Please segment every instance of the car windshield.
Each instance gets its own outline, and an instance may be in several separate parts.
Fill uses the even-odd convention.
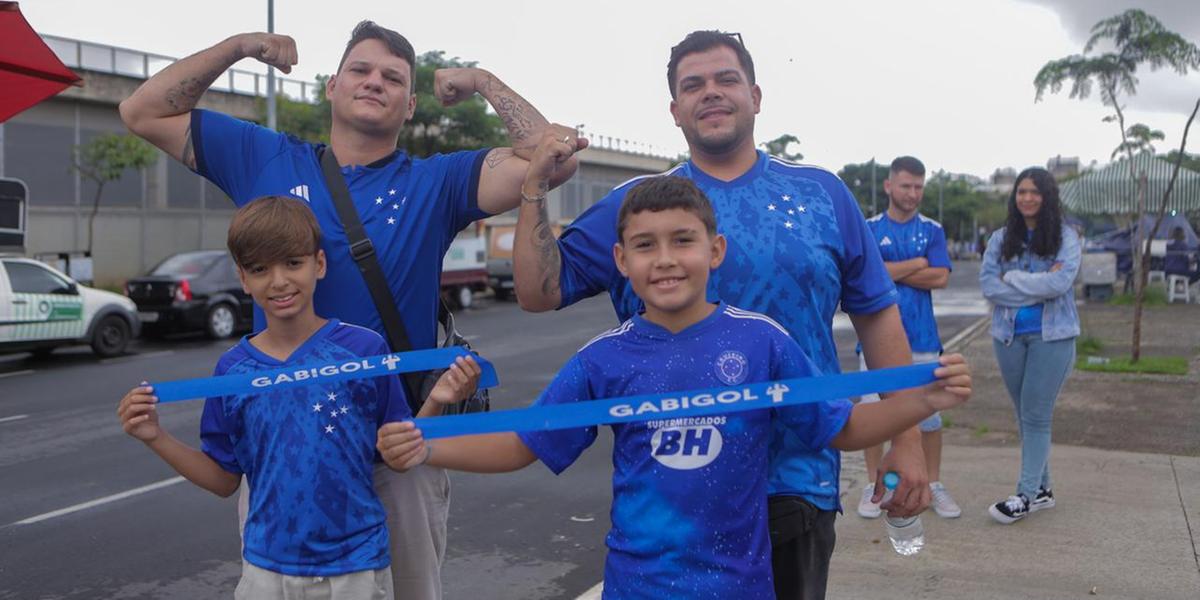
[[[220,258],[221,253],[187,253],[171,256],[158,265],[150,274],[160,276],[198,276],[204,273],[214,262]]]

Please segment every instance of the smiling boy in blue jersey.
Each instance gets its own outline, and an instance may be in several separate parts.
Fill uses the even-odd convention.
[[[335,154],[355,206],[395,300],[410,342],[416,350],[435,347],[442,260],[456,234],[477,220],[515,208],[531,151],[546,132],[567,140],[573,151],[586,145],[571,129],[549,124],[538,110],[489,71],[475,68],[441,69],[434,73],[434,94],[447,107],[479,93],[504,121],[513,148],[487,148],[419,158],[397,149],[401,132],[415,110],[416,53],[401,34],[365,20],[356,27],[324,91],[330,105],[329,145],[316,145],[216,112],[194,108],[205,90],[228,68],[242,58],[252,58],[287,72],[299,61],[295,40],[287,36],[267,33],[241,33],[171,65],[149,79],[119,107],[126,126],[216,185],[239,206],[260,195],[287,194],[306,200],[326,233],[323,245],[328,263],[327,275],[314,292],[317,313],[386,333],[349,247],[343,225],[338,218],[317,157],[324,146]],[[408,600],[441,600],[440,566],[444,558],[450,485],[445,472],[426,466],[401,475],[381,467],[375,475],[392,531],[396,594]],[[565,181],[575,170],[577,161],[568,154],[555,172],[552,185]],[[261,311],[256,311],[256,330],[264,326]]]
[[[838,307],[849,314],[872,369],[912,363],[896,302],[898,296],[856,202],[846,185],[833,173],[817,167],[795,164],[756,151],[753,127],[764,94],[756,82],[753,61],[738,35],[712,31],[692,32],[672,49],[667,71],[671,116],[688,143],[691,159],[665,173],[691,179],[711,201],[728,243],[728,257],[709,279],[709,298],[765,314],[782,325],[824,373],[840,372],[832,325]],[[545,203],[526,203],[520,208],[514,242],[514,282],[521,307],[533,311],[560,309],[601,292],[608,292],[620,321],[637,313],[642,302],[612,259],[616,219],[623,199],[637,179],[619,186],[575,220],[556,241],[550,233]],[[839,509],[840,454],[832,448],[814,452],[797,443],[780,427],[772,451],[769,483],[777,596],[782,599],[818,600],[824,597],[827,573],[836,540],[835,519]],[[885,508],[900,516],[920,513],[929,503],[930,495],[918,428],[896,435],[880,469],[899,473],[902,482]],[[907,390],[892,395],[912,396],[920,392]]]
[[[936,408],[958,405],[970,394],[970,377],[960,356],[948,357],[936,374],[942,378],[924,399],[894,398],[860,411],[843,400],[700,418],[614,424],[612,528],[607,537],[604,598],[774,598],[766,495],[769,443],[774,427],[783,427],[798,445],[815,450],[827,447],[854,449],[882,440],[928,416]],[[709,274],[724,261],[727,247],[706,197],[690,180],[674,177],[648,178],[629,191],[618,217],[614,260],[644,303],[644,310],[583,346],[564,366],[536,402],[540,405],[567,404],[592,400],[812,376],[820,372],[778,323],[763,315],[706,300]],[[445,467],[480,472],[502,472],[520,469],[538,459],[559,474],[596,440],[597,427],[552,431],[492,434],[443,439],[425,444],[411,422],[390,424],[380,429],[379,450],[393,468],[406,468],[423,445],[425,461]],[[542,188],[527,184],[525,194],[534,202]],[[531,178],[540,165],[536,155],[530,168]]]
[[[236,491],[244,473],[249,481],[251,502],[243,536],[243,574],[234,596],[238,598],[281,598],[298,590],[335,597],[392,599],[386,515],[373,488],[374,440],[382,423],[412,416],[398,377],[384,376],[362,380],[315,384],[308,387],[207,398],[201,422],[202,450],[193,449],[174,438],[159,425],[152,386],[138,386],[123,398],[117,410],[125,432],[144,443],[184,477],[223,498]],[[268,328],[244,338],[219,359],[214,376],[355,359],[389,352],[380,335],[368,329],[321,318],[314,312],[312,293],[327,268],[317,221],[300,200],[284,197],[266,197],[250,203],[238,211],[230,226],[228,244],[244,288],[266,315]],[[478,380],[478,365],[473,360],[457,363],[440,379],[431,396],[445,402],[464,397]]]
[[[925,182],[925,167],[917,158],[902,155],[892,162],[883,188],[890,202],[887,210],[867,220],[889,274],[897,287],[902,322],[912,351],[914,363],[934,362],[943,350],[933,310],[931,290],[947,287],[951,266],[944,230],[937,221],[920,214]],[[945,518],[959,518],[961,510],[940,481],[942,449],[942,420],[940,414],[935,414],[919,424],[935,513]],[[870,483],[863,488],[857,511],[863,518],[878,518],[882,512],[877,501],[874,484]],[[881,445],[868,448],[864,453],[869,482],[874,482],[883,451]],[[862,396],[862,402],[878,401],[878,394]],[[869,370],[858,347],[860,370]]]

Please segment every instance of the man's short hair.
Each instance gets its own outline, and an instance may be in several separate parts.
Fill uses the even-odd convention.
[[[292,257],[316,255],[321,246],[321,230],[312,211],[302,200],[287,196],[273,195],[258,198],[240,208],[231,220],[227,238],[227,247],[236,264],[244,268],[250,265],[267,265],[281,262]]]
[[[691,213],[701,220],[710,236],[714,236],[717,230],[715,213],[707,196],[689,179],[673,176],[656,176],[645,179],[633,186],[628,192],[619,210],[617,227],[618,241],[623,242],[623,233],[630,217],[646,211],[657,212],[673,209],[681,209]]]
[[[354,47],[361,42],[370,39],[381,40],[392,54],[407,61],[410,66],[410,86],[416,86],[411,80],[415,77],[416,61],[414,48],[404,36],[393,30],[382,27],[369,20],[364,20],[357,24],[353,31],[336,71],[340,72],[349,54]]]
[[[678,64],[687,55],[706,51],[722,45],[728,47],[734,51],[751,87],[756,82],[753,62],[752,58],[740,39],[740,35],[713,30],[704,30],[691,32],[678,44],[671,48],[667,74],[669,91],[672,99],[676,99],[676,79]]]
[[[925,165],[917,158],[910,156],[901,156],[892,161],[889,172],[892,175],[902,172],[906,172],[917,177],[924,177],[926,173]]]

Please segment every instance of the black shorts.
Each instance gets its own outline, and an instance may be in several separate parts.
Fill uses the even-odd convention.
[[[769,500],[769,529],[772,547],[772,562],[775,593],[778,600],[824,600],[830,563],[836,540],[835,522],[837,511],[819,509],[799,496],[771,496]]]

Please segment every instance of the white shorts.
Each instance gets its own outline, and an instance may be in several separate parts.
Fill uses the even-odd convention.
[[[935,412],[934,414],[922,421],[919,425],[920,431],[927,433],[940,430],[943,424],[941,416],[939,412]],[[935,352],[912,352],[912,359],[913,364],[936,362],[939,360],[939,353]],[[859,402],[864,403],[878,402],[880,398],[878,394],[867,394],[860,397]],[[866,371],[868,370],[863,353],[858,353],[860,371]]]

